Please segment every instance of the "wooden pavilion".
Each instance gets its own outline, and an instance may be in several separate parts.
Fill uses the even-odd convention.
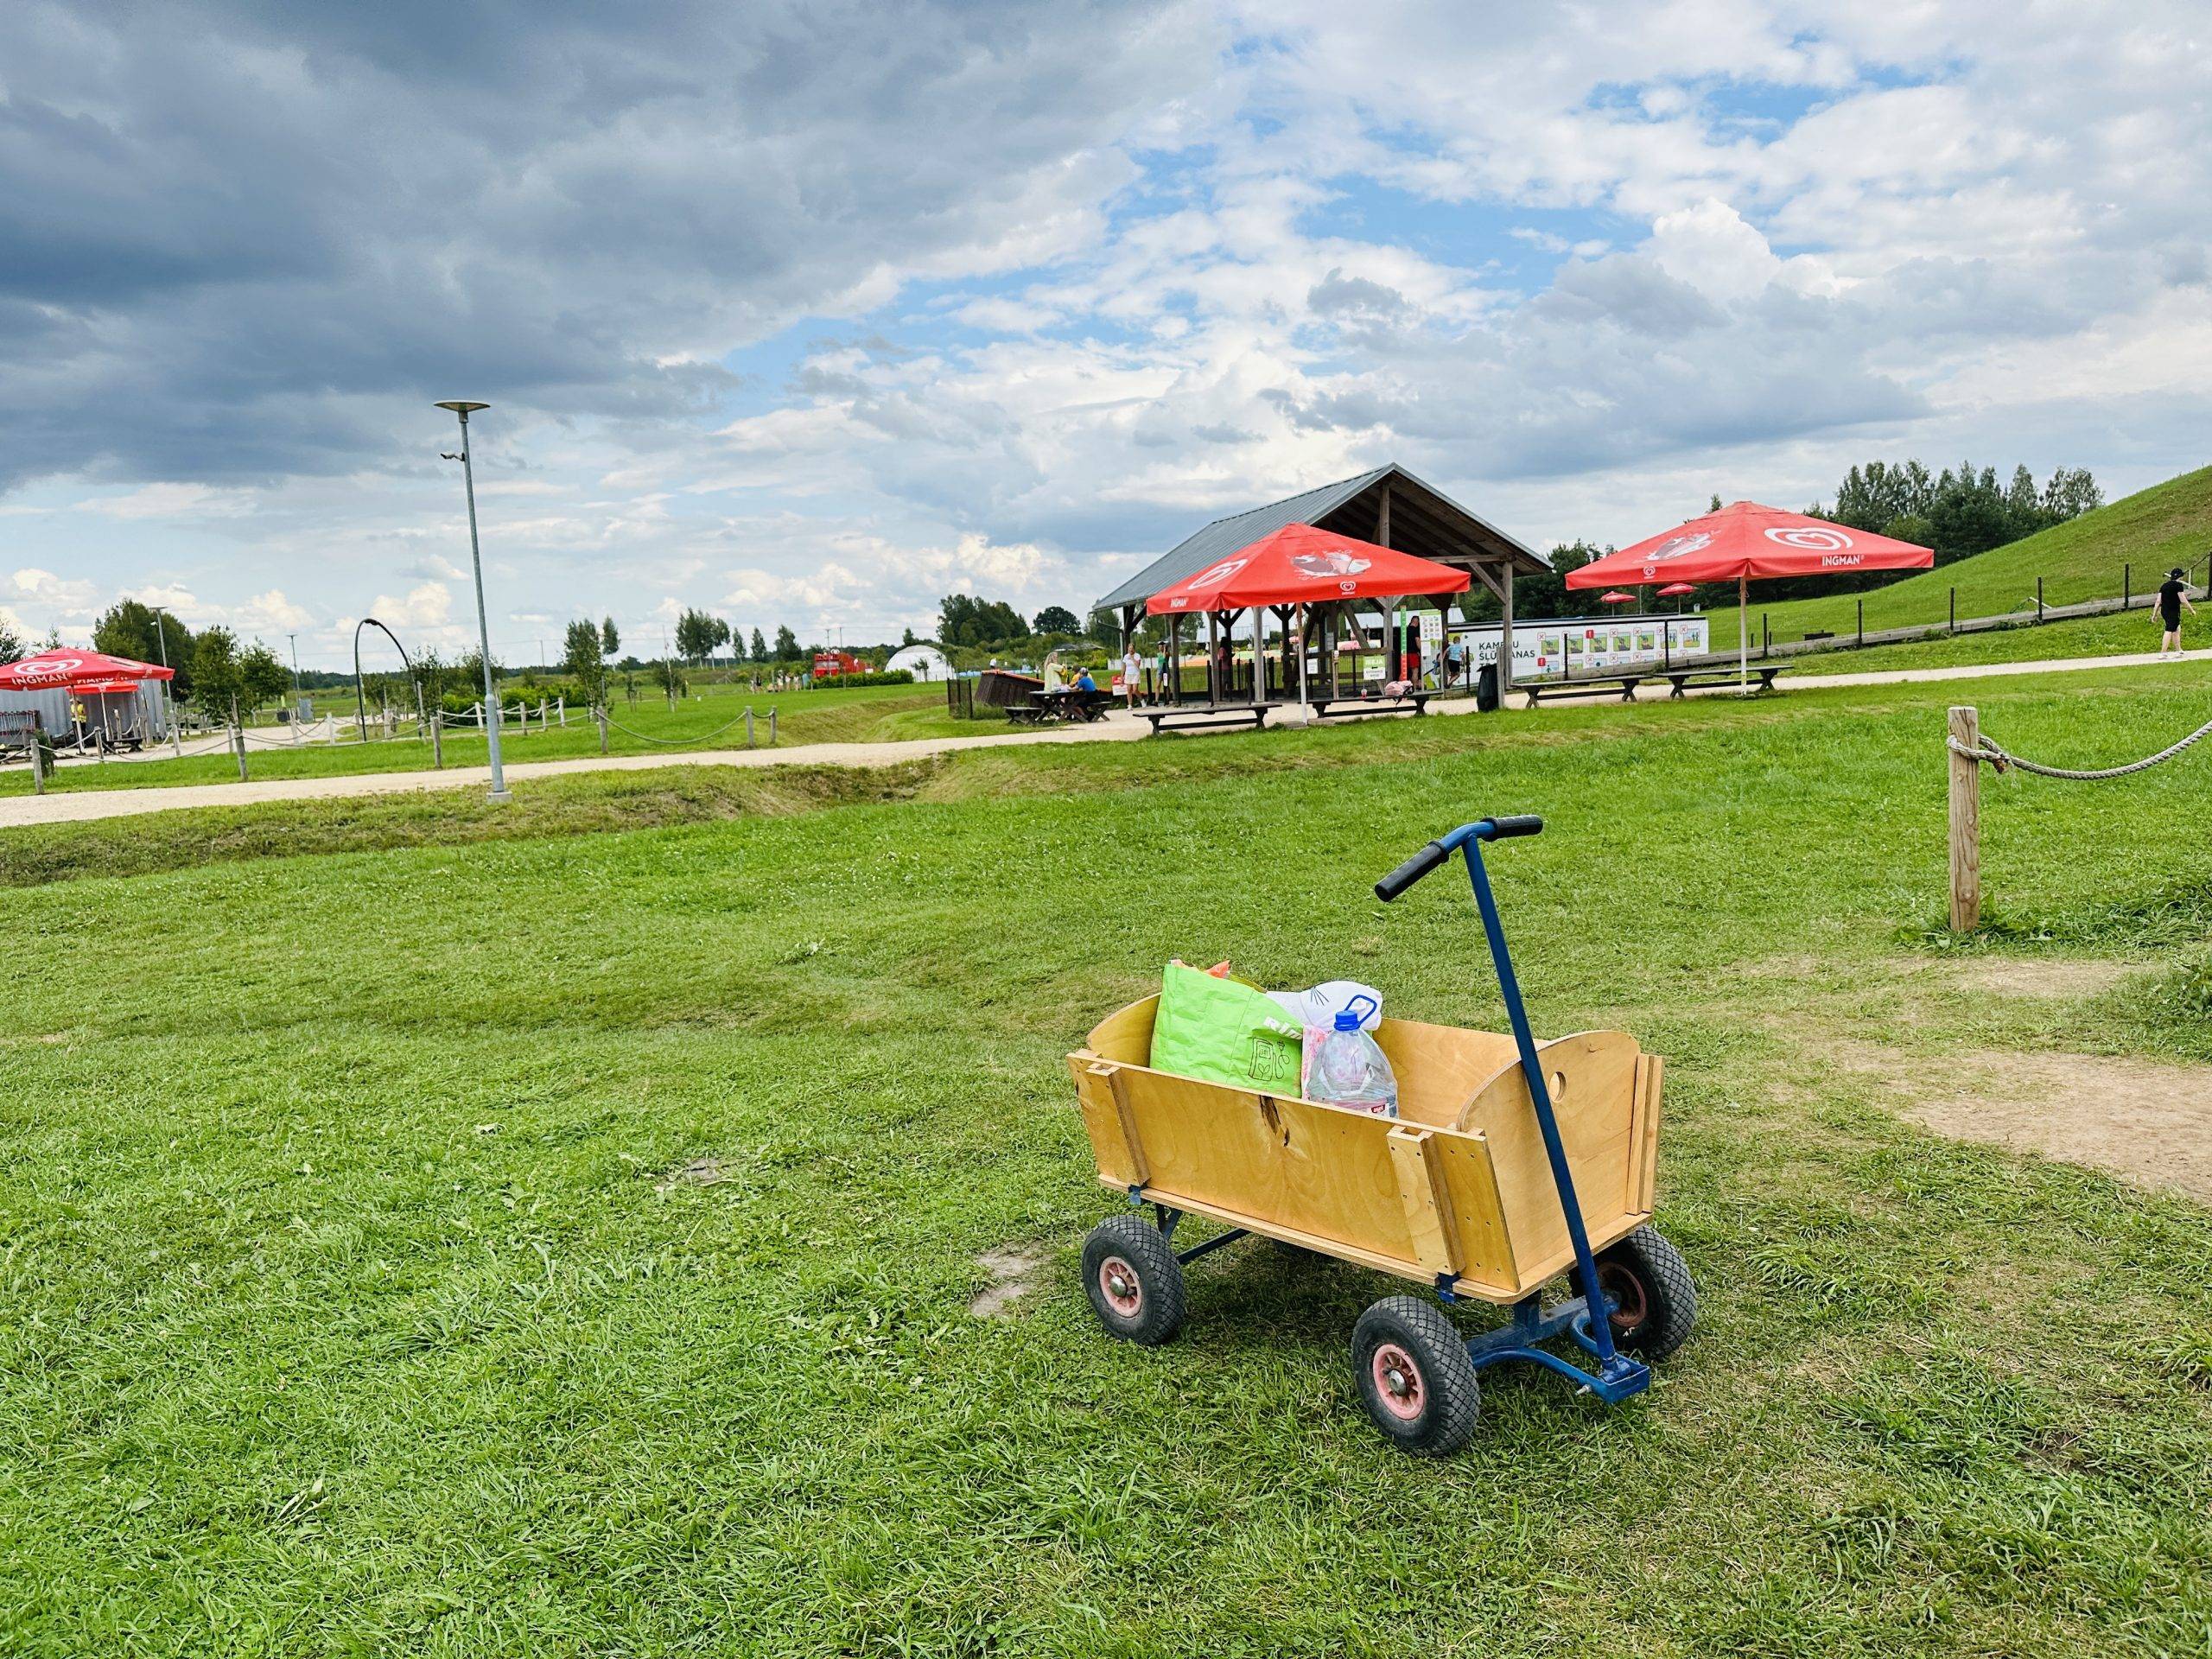
[[[1499,660],[1500,697],[1510,687],[1514,576],[1548,571],[1549,564],[1531,549],[1393,462],[1370,472],[1211,523],[1093,605],[1117,615],[1126,646],[1143,617],[1147,600],[1274,531],[1293,524],[1306,524],[1466,570],[1499,601],[1503,617]],[[1344,628],[1358,625],[1351,606],[1316,606],[1312,621],[1332,671]],[[1397,678],[1402,666],[1395,613],[1396,603],[1448,605],[1449,600],[1393,601],[1382,605],[1387,678]],[[1264,648],[1256,652],[1252,700],[1265,697]],[[1284,640],[1292,639],[1293,613],[1287,607],[1274,613]],[[1209,663],[1215,661],[1217,617],[1207,615]],[[1254,636],[1265,641],[1265,617],[1254,617]],[[1213,684],[1212,701],[1226,700],[1224,687]],[[1171,629],[1179,632],[1179,619],[1170,618]]]

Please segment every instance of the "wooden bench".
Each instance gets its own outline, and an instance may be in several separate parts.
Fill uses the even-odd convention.
[[[1272,702],[1258,703],[1170,705],[1163,708],[1137,710],[1139,716],[1149,723],[1152,735],[1159,735],[1164,728],[1173,730],[1192,731],[1236,727],[1249,722],[1256,729],[1264,726],[1268,714],[1282,705]]]
[[[1618,695],[1620,701],[1633,702],[1637,686],[1656,675],[1651,669],[1611,674],[1596,674],[1571,680],[1517,683],[1513,689],[1527,695],[1527,708],[1534,709],[1541,699],[1557,700]]]
[[[1743,677],[1738,668],[1710,666],[1698,668],[1662,671],[1659,676],[1670,683],[1669,700],[1682,699],[1688,687],[1735,686]],[[1777,677],[1785,665],[1770,664],[1749,668],[1749,677],[1757,681],[1758,692],[1772,692]]]
[[[1315,718],[1349,717],[1368,715],[1421,715],[1435,691],[1414,690],[1395,696],[1363,696],[1346,697],[1317,697],[1307,700]]]

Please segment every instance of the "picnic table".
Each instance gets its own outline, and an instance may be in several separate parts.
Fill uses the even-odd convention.
[[[1084,723],[1098,721],[1114,701],[1111,694],[1102,690],[1084,690],[1071,686],[1031,692],[1026,703],[1009,706],[1007,710],[1009,720],[1016,723],[1041,724],[1066,721]]]

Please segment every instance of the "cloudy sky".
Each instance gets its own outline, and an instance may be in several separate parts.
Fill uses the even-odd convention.
[[[947,590],[1078,608],[1202,521],[1395,458],[1529,541],[1637,538],[1724,495],[1802,505],[1872,454],[2090,466],[2113,495],[2207,461],[2212,409],[2212,17],[2190,3],[1424,4],[779,0],[384,0],[373,6],[14,1],[0,10],[0,605],[30,632],[82,639],[99,607],[127,591],[338,664],[361,614],[448,648],[470,638],[466,534],[445,397],[488,400],[474,427],[494,650],[524,662],[574,616],[608,614],[644,650],[684,603],[810,639],[923,632]]]

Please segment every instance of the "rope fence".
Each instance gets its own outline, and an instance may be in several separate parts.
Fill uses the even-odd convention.
[[[2164,748],[2140,759],[2107,767],[2074,768],[2052,766],[2018,756],[1980,733],[1977,709],[1967,705],[1950,708],[1946,741],[1949,772],[1948,806],[1949,831],[1950,925],[1953,931],[1969,931],[1979,926],[1980,918],[1980,766],[1986,762],[2000,775],[2013,769],[2030,775],[2071,782],[2106,781],[2139,774],[2181,756],[2212,733],[2210,720]]]

